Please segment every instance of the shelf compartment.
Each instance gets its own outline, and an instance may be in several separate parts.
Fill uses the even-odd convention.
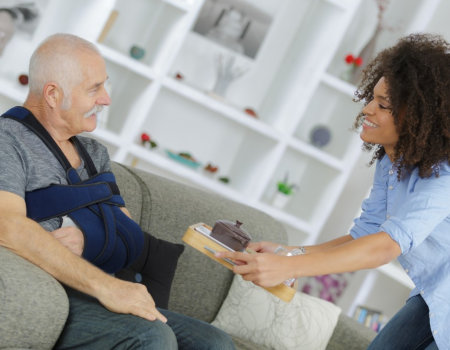
[[[259,115],[260,119],[270,124],[266,118],[266,113],[262,107],[268,91],[273,80],[276,76],[278,67],[282,64],[284,54],[289,48],[289,42],[306,12],[312,0],[304,1],[284,3],[277,6],[277,10],[270,13],[272,20],[270,26],[263,39],[255,57],[251,58],[228,49],[203,35],[192,30],[188,33],[177,57],[171,67],[170,72],[172,76],[178,73],[182,74],[188,84],[202,91],[211,91],[215,85],[217,74],[217,60],[219,55],[236,58],[233,66],[246,69],[246,73],[232,81],[224,94],[226,100],[242,109],[251,108]]]
[[[345,92],[337,91],[326,84],[321,83],[318,87],[302,116],[300,122],[297,127],[294,136],[304,142],[313,145],[311,133],[318,126],[324,127],[330,133],[330,139],[328,143],[320,148],[320,150],[340,160],[344,160],[348,153],[352,151],[360,138],[355,132],[351,130],[355,119],[361,109],[361,104],[355,103]]]
[[[358,56],[373,34],[377,25],[377,20],[378,10],[376,1],[360,1],[352,20],[349,25],[337,50],[327,69],[327,72],[337,77],[341,76],[344,71],[349,68],[345,61],[345,56],[351,53],[354,57]],[[432,6],[435,0],[424,3],[422,0],[400,0],[389,2],[383,14],[382,30],[376,41],[375,48],[375,54],[386,48],[395,44],[399,38],[412,31],[416,32],[424,28],[415,28],[415,24],[417,15],[422,16],[424,11],[420,10],[422,5],[425,8]],[[363,62],[364,65],[369,62]]]
[[[142,132],[147,132],[162,150],[168,149],[176,153],[185,152],[189,153],[204,166],[209,162],[219,167],[218,175],[231,178],[229,186],[245,193],[251,193],[253,187],[258,185],[258,174],[264,170],[264,165],[274,150],[276,142],[248,128],[243,128],[242,124],[218,114],[203,106],[168,89],[162,89],[140,130],[136,130],[135,137],[135,143],[140,145],[140,136]]]
[[[151,88],[152,82],[145,77],[107,60],[106,65],[109,80],[107,84],[107,88],[110,92],[111,104],[107,109],[108,116],[107,120],[104,124],[104,128],[113,133],[120,134],[124,126],[127,119],[132,118],[136,118],[136,115],[140,114],[147,104],[148,95]]]
[[[309,157],[304,154],[292,149],[287,149],[277,168],[269,182],[262,197],[262,201],[269,205],[273,205],[273,201],[274,197],[277,192],[277,183],[287,176],[289,184],[295,184],[295,189],[288,202],[281,210],[297,219],[305,222],[311,226],[307,232],[312,232],[316,224],[323,221],[321,217],[322,209],[326,207],[326,203],[333,200],[335,189],[339,187],[340,175],[339,171],[320,162],[313,158]]]
[[[161,60],[166,48],[170,47],[177,34],[175,33],[182,22],[183,17],[186,13],[187,7],[183,6],[180,1],[154,0],[134,0],[131,7],[129,1],[121,0],[116,1],[114,10],[118,11],[118,15],[110,30],[104,39],[103,44],[130,57],[130,51],[133,46],[137,46],[144,50],[144,55],[138,61],[150,66],[154,66]]]
[[[299,111],[303,110],[314,92],[321,73],[326,67],[333,54],[334,46],[337,46],[344,27],[348,20],[347,10],[340,6],[336,6],[337,1],[323,1],[299,2],[305,6],[301,14],[302,18],[295,30],[294,35],[286,38],[288,46],[281,62],[277,68],[270,86],[267,90],[262,102],[263,120],[281,130],[289,132],[298,124]]]

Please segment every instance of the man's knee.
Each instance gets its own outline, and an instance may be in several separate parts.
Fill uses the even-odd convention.
[[[139,327],[134,328],[133,331],[123,335],[123,344],[127,344],[123,348],[129,350],[152,349],[162,349],[175,350],[178,348],[177,344],[177,340],[175,335],[170,327],[161,321],[152,321],[141,320]]]

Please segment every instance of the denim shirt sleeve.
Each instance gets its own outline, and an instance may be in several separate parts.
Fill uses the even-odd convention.
[[[380,231],[380,225],[386,220],[386,201],[387,173],[388,171],[384,157],[381,161],[377,161],[373,184],[369,197],[363,201],[361,209],[362,211],[360,216],[354,220],[354,225],[349,232],[354,239],[370,234],[375,233]]]
[[[382,224],[380,230],[388,233],[400,246],[403,254],[407,253],[412,249],[420,245],[435,229],[440,224],[445,220],[449,220],[450,216],[450,168],[448,163],[444,163],[440,165],[439,178],[433,175],[429,178],[420,178],[415,170],[409,180],[404,196],[397,207],[393,209],[392,214],[388,220]]]

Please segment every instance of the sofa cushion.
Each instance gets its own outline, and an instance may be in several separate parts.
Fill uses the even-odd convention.
[[[248,281],[244,281],[240,275],[235,275],[229,293],[222,306],[216,318],[212,323],[214,325],[230,334],[269,348],[281,349],[325,349],[337,323],[338,318],[341,311],[337,306],[321,299],[297,292],[291,302],[287,303],[281,300],[259,287]]]
[[[184,249],[184,245],[172,243],[161,239],[156,238],[145,232],[145,236],[143,251],[138,259],[130,266],[116,273],[116,277],[130,281],[144,284],[153,298],[157,307],[167,309],[168,307],[170,292],[173,279],[176,269],[178,260]]]
[[[43,270],[5,248],[0,246],[0,341],[2,349],[51,349],[58,338],[67,318],[69,307],[67,296],[61,285],[53,278]]]

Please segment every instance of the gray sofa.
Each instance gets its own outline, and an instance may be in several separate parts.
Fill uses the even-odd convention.
[[[197,189],[151,174],[114,163],[113,167],[121,192],[134,219],[139,222],[143,229],[159,238],[179,243],[187,227],[191,224],[203,222],[212,226],[217,219],[241,220],[252,235],[254,240],[286,241],[286,234],[281,224],[267,215],[249,207],[233,202],[217,195]],[[61,331],[68,313],[68,302],[63,288],[50,276],[38,268],[4,248],[0,246],[0,349],[48,349],[52,347]],[[190,247],[186,248],[179,260],[171,291],[169,309],[209,322],[213,320],[226,296],[233,277],[232,272]],[[365,349],[375,334],[342,313],[328,345],[327,350],[350,350]],[[234,339],[237,349],[261,349],[261,347],[240,339]]]

